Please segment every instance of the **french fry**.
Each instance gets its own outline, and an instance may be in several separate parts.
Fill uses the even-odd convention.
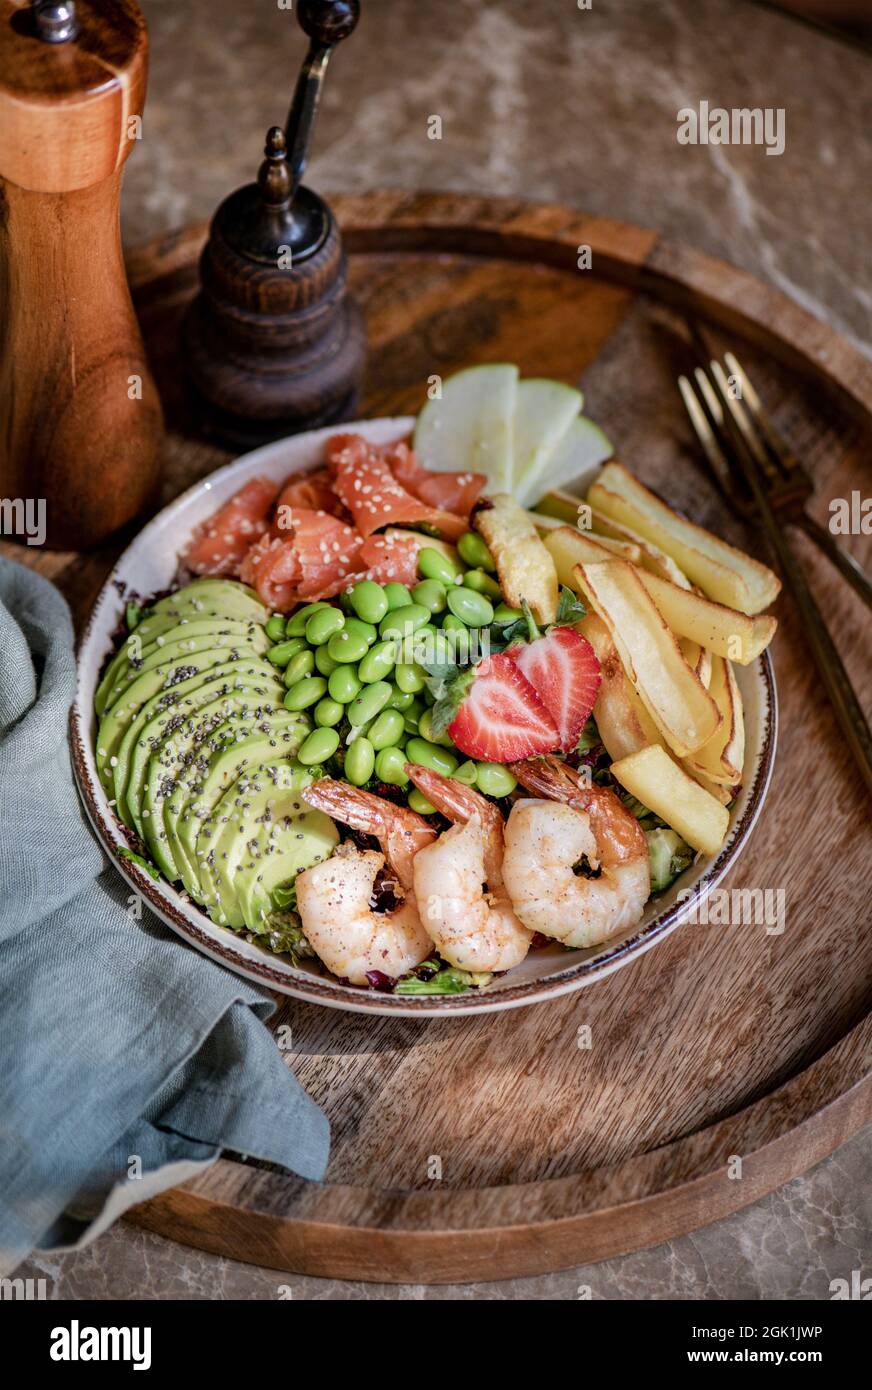
[[[711,739],[722,722],[717,705],[683,657],[674,636],[641,581],[638,571],[625,561],[615,559],[607,562],[578,564],[574,571],[577,586],[606,626],[626,672],[644,706],[670,748],[681,758],[697,750]]]
[[[593,538],[597,540],[609,537],[637,545],[640,550],[640,565],[645,569],[683,588],[692,588],[690,582],[671,556],[635,531],[610,517],[593,506],[590,511]]]
[[[741,783],[744,758],[744,720],[741,693],[729,662],[717,655],[713,657],[712,677],[709,689],[721,712],[723,721],[719,730],[707,744],[684,760],[692,775],[700,774],[709,781],[725,787],[733,787]]]
[[[544,538],[544,543],[550,554],[554,563],[559,583],[572,588],[577,587],[574,571],[575,565],[589,562],[593,563],[611,560],[618,552],[611,548],[614,543],[567,525],[559,525],[556,529],[549,531]],[[634,547],[635,557],[631,554],[621,557],[635,562],[639,556],[638,547]]]
[[[485,540],[493,556],[506,603],[518,608],[525,599],[538,622],[544,625],[553,622],[556,616],[558,596],[558,581],[553,561],[528,514],[510,493],[500,493],[491,498],[491,506],[482,507],[474,513],[472,523]]]
[[[592,713],[604,747],[612,760],[618,759],[660,740],[660,734],[638,697],[626,675],[619,656],[606,626],[594,612],[589,612],[575,627],[591,643],[601,667],[601,682]]]
[[[676,513],[646,488],[618,463],[608,462],[588,492],[588,501],[591,506],[638,533],[670,555],[688,578],[714,600],[749,614],[757,614],[774,600],[780,590],[780,581],[772,570]]]
[[[651,745],[611,764],[611,772],[622,786],[675,830],[695,849],[709,855],[716,855],[723,845],[729,825],[729,814],[726,808],[695,780],[658,745]]]
[[[679,647],[688,665],[694,670],[702,684],[708,689],[711,677],[712,661],[712,655],[709,650],[688,638],[679,638]]]
[[[750,664],[768,645],[777,627],[777,619],[765,615],[752,617],[743,612],[724,606],[690,590],[683,589],[641,569],[639,578],[668,624],[679,637],[689,639],[719,656],[735,660],[744,665]]]
[[[575,533],[598,544],[601,550],[628,560],[633,563],[641,563],[642,551],[640,546],[634,543],[594,534],[586,530]],[[538,531],[546,541],[549,534],[555,530],[566,529],[565,523],[556,518],[542,515],[534,511],[528,511],[527,515],[532,521]]]

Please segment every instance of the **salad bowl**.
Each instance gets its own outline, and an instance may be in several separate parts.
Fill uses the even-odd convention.
[[[771,777],[777,734],[777,703],[772,665],[767,652],[736,672],[745,712],[746,749],[743,784],[731,808],[728,834],[717,856],[698,855],[670,887],[647,902],[642,919],[631,930],[591,949],[570,951],[557,943],[531,952],[519,966],[485,986],[459,995],[391,995],[344,984],[307,961],[298,965],[261,947],[255,940],[216,924],[186,895],[129,857],[128,840],[101,784],[95,760],[94,696],[129,601],[140,602],[175,585],[180,554],[194,531],[250,479],[262,476],[278,483],[321,462],[326,440],[337,431],[331,427],[278,441],[241,457],[188,489],[149,522],[121,556],[100,593],[80,642],[77,688],[70,718],[73,764],[78,787],[95,832],[126,881],[181,938],[227,968],[274,991],[339,1010],[405,1017],[467,1015],[542,1002],[589,985],[629,963],[695,916],[697,906],[735,864],[762,808]],[[406,438],[416,424],[413,416],[360,421],[344,427],[379,446]]]

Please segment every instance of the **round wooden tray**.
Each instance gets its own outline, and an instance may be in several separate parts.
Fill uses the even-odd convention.
[[[384,1281],[473,1281],[548,1271],[614,1255],[696,1228],[749,1203],[817,1162],[872,1116],[872,1020],[870,1013],[869,808],[807,656],[801,625],[784,598],[773,652],[781,701],[781,741],[768,805],[728,886],[784,892],[784,932],[769,934],[763,925],[687,925],[637,962],[595,986],[546,1005],[473,1019],[415,1021],[362,1018],[282,1000],[273,1026],[293,1028],[287,1061],[330,1118],[334,1144],[327,1182],[318,1185],[242,1161],[221,1160],[202,1177],[134,1209],[130,1219],[156,1232],[234,1258],[316,1275]],[[363,414],[400,414],[420,408],[429,376],[480,361],[517,360],[523,373],[583,383],[589,412],[608,430],[624,462],[704,524],[753,547],[710,485],[693,446],[674,380],[687,363],[681,310],[703,319],[713,344],[735,347],[817,481],[816,515],[827,520],[827,501],[860,487],[872,416],[872,366],[845,339],[745,273],[663,241],[655,233],[556,207],[458,196],[381,193],[335,199],[371,339]],[[166,495],[172,496],[227,457],[194,435],[182,389],[177,324],[193,289],[203,226],[152,243],[128,257],[135,298],[170,424]],[[805,544],[801,550],[861,698],[872,697],[869,614]],[[44,557],[82,614],[112,558],[105,552],[85,560]],[[872,547],[863,537],[849,543],[868,565]],[[591,247],[592,270],[577,268],[583,246]]]

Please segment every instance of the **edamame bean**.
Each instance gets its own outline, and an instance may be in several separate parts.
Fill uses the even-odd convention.
[[[447,634],[454,633],[460,633],[467,634],[467,629],[464,623],[452,613],[448,611],[443,618],[442,623],[442,631]]]
[[[275,642],[281,642],[285,635],[285,627],[286,619],[280,614],[275,613],[271,616],[265,625],[265,630],[268,637]]]
[[[285,631],[286,637],[295,637],[302,636],[305,631],[307,622],[314,612],[320,609],[329,608],[331,605],[324,601],[319,601],[303,606],[287,620]]]
[[[327,688],[327,682],[323,677],[310,675],[305,677],[289,688],[283,702],[286,709],[293,711],[298,711],[306,709],[318,702],[325,695]]]
[[[413,633],[423,625],[429,622],[431,615],[430,610],[423,605],[410,602],[400,607],[390,610],[379,625],[379,634],[383,639],[394,636],[403,638]]]
[[[335,728],[325,727],[320,727],[311,732],[299,748],[296,755],[299,762],[305,766],[323,763],[334,755],[339,745],[339,735]]]
[[[332,699],[329,695],[319,700],[313,711],[314,723],[320,727],[332,727],[338,724],[344,716],[345,710],[341,703]]]
[[[411,597],[413,602],[427,608],[432,615],[442,612],[446,606],[446,588],[441,582],[431,579],[425,579],[418,583],[411,591]]]
[[[267,654],[270,661],[279,668],[287,666],[288,662],[299,652],[307,648],[304,637],[298,637],[278,643]]]
[[[372,777],[375,760],[375,752],[367,736],[361,736],[349,746],[345,755],[343,770],[345,778],[354,785],[360,786],[366,783]]]
[[[350,666],[340,665],[329,675],[328,686],[330,697],[343,705],[350,704],[360,692],[362,685],[356,671]]]
[[[346,619],[345,627],[347,631],[358,634],[366,640],[367,645],[371,645],[376,641],[378,634],[376,626],[355,616],[352,616]]]
[[[378,751],[386,747],[397,745],[404,734],[404,718],[400,712],[391,708],[384,708],[381,713],[377,716],[367,731],[367,735],[374,749]]]
[[[314,647],[325,645],[331,637],[345,627],[345,617],[338,607],[329,607],[315,612],[307,621],[305,631],[306,640]]]
[[[418,571],[422,578],[436,580],[443,584],[446,588],[452,586],[461,572],[461,566],[453,559],[434,547],[422,547],[417,556]]]
[[[410,738],[406,748],[406,756],[408,761],[433,769],[445,776],[449,776],[458,767],[458,759],[446,749],[432,743],[421,737]]]
[[[407,798],[408,804],[411,809],[419,814],[424,815],[434,814],[436,809],[417,788],[413,787],[409,792]]]
[[[395,709],[405,713],[412,704],[415,696],[410,692],[405,692],[398,688],[394,687],[392,694],[388,702],[387,708]]]
[[[361,580],[354,585],[349,594],[351,607],[360,619],[368,623],[377,625],[388,610],[388,599],[382,586],[371,580]]]
[[[405,585],[395,582],[391,582],[383,586],[388,605],[388,611],[406,605],[412,600],[408,589]]]
[[[453,614],[468,627],[477,628],[490,624],[493,619],[493,606],[485,596],[463,586],[457,586],[447,593],[448,606]]]
[[[377,681],[363,689],[348,707],[348,716],[350,723],[354,726],[366,724],[378,714],[386,705],[391,695],[392,687],[386,681]]]
[[[463,534],[457,542],[457,549],[460,556],[466,565],[472,568],[482,568],[491,572],[496,571],[496,564],[488,547],[482,538],[475,532],[470,531]]]
[[[349,628],[347,622],[345,627],[331,636],[327,645],[328,652],[332,659],[339,663],[357,664],[365,655],[370,647],[364,634]]]
[[[426,681],[426,673],[421,666],[416,663],[398,663],[395,669],[394,678],[400,691],[413,695],[425,687]]]
[[[494,622],[500,625],[506,625],[516,621],[524,616],[522,610],[517,608],[512,607],[504,603],[501,603],[494,608]]]
[[[314,654],[315,666],[319,673],[325,676],[329,676],[337,668],[338,664],[329,654],[328,648],[325,644],[315,649]]]
[[[289,688],[302,679],[312,674],[314,670],[314,652],[304,645],[291,659],[288,663],[284,673],[284,684]]]
[[[463,586],[485,595],[492,599],[500,600],[503,593],[499,584],[481,569],[474,569],[466,572],[463,578]]]
[[[476,785],[481,792],[492,797],[504,797],[510,794],[516,787],[518,781],[504,764],[489,762],[478,763],[476,774]]]
[[[379,751],[375,760],[375,774],[379,780],[388,784],[403,787],[407,787],[409,779],[404,769],[404,765],[407,760],[401,748],[392,746]]]
[[[432,710],[428,709],[419,718],[419,731],[421,736],[429,742],[438,744],[444,747],[454,748],[453,741],[446,731],[440,735],[434,735],[432,724],[433,717]]]
[[[476,782],[477,766],[475,762],[471,760],[467,760],[458,767],[450,776],[468,786],[474,786]]]
[[[418,722],[417,718],[407,713],[404,716],[404,735],[411,737],[416,736],[418,731]]]
[[[394,669],[396,657],[396,645],[394,640],[386,640],[378,643],[368,650],[358,666],[358,675],[361,682],[365,684],[381,681]]]

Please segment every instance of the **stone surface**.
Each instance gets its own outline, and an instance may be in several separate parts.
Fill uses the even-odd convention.
[[[872,57],[776,13],[738,0],[632,0],[580,9],[569,0],[367,0],[360,29],[333,61],[309,179],[318,190],[356,190],[379,186],[442,188],[555,200],[651,226],[756,272],[872,349],[872,287],[866,190],[872,185]],[[296,1298],[577,1299],[587,1287],[594,1299],[828,1299],[830,1280],[872,1267],[872,1198],[868,1184],[871,1126],[821,1166],[745,1211],[683,1239],[602,1264],[546,1277],[460,1287],[369,1286],[286,1276],[202,1254],[121,1225],[80,1254],[31,1260],[20,1272],[46,1279],[55,1298],[270,1299],[287,1283]],[[143,140],[126,169],[122,228],[129,243],[210,214],[226,192],[255,175],[267,126],[283,119],[304,43],[293,16],[271,0],[215,0],[180,6],[175,0],[141,0],[152,32],[152,64]],[[705,99],[715,106],[781,106],[785,111],[786,152],[772,158],[761,147],[678,145],[676,112]],[[442,117],[442,140],[427,139],[429,117]]]

